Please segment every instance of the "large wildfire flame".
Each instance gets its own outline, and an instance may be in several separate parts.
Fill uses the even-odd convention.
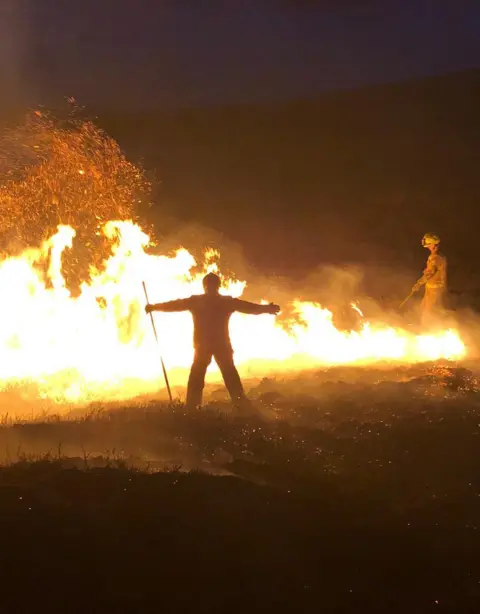
[[[203,274],[217,268],[215,254],[207,251],[204,262],[198,263],[186,249],[179,249],[173,257],[146,253],[151,240],[134,218],[134,203],[146,185],[142,174],[123,157],[117,144],[88,121],[63,128],[42,114],[33,114],[23,129],[1,147],[4,182],[0,194],[0,214],[2,242],[15,244],[0,261],[0,390],[20,389],[25,397],[60,403],[84,403],[89,401],[126,400],[163,389],[158,348],[144,310],[145,302],[141,281],[146,281],[152,303],[201,293]],[[429,336],[416,336],[402,329],[365,321],[359,331],[342,332],[335,327],[331,312],[317,304],[295,300],[288,307],[293,315],[288,322],[268,315],[257,317],[235,314],[231,321],[231,337],[242,376],[263,376],[275,372],[296,371],[326,365],[388,360],[403,362],[461,358],[466,350],[457,332],[448,330]],[[156,315],[162,351],[173,385],[183,385],[192,359],[192,320],[188,313]],[[222,292],[241,297],[246,283],[225,278]],[[209,380],[220,379],[216,365],[210,367]],[[18,254],[20,244],[30,246]]]
[[[152,392],[161,385],[158,350],[144,309],[145,303],[141,281],[145,280],[155,302],[201,293],[202,274],[217,267],[207,257],[203,272],[191,275],[196,263],[189,251],[180,248],[173,257],[149,255],[144,251],[150,240],[137,224],[127,221],[110,221],[103,228],[103,233],[112,243],[112,253],[100,270],[92,269],[90,279],[82,284],[79,297],[72,298],[62,274],[62,253],[72,246],[76,231],[69,226],[59,226],[57,233],[37,249],[31,249],[14,258],[9,258],[0,263],[0,286],[4,299],[0,304],[0,379],[3,387],[29,379],[37,384],[40,395],[57,401],[80,402],[90,399],[125,399]],[[361,362],[387,359],[408,362],[461,357],[466,349],[457,334],[451,330],[432,336],[414,336],[402,330],[365,323],[359,332],[341,332],[332,324],[332,313],[317,304],[294,301],[293,308],[301,321],[285,329],[271,316],[255,317],[237,314],[232,317],[231,334],[238,362],[244,375],[311,368],[318,365]],[[185,372],[192,360],[192,322],[189,314],[156,314],[164,357],[171,370],[173,384],[184,383]],[[240,297],[245,287],[244,282],[226,280],[223,292]],[[211,378],[218,378],[217,368],[212,364]]]

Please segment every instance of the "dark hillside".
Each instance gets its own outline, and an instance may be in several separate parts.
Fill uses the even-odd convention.
[[[378,261],[418,266],[424,256],[417,243],[424,232],[433,229],[442,234],[454,267],[465,269],[476,250],[477,203],[480,199],[480,182],[477,172],[480,149],[480,125],[478,111],[480,100],[480,70],[427,80],[324,95],[317,99],[271,105],[222,107],[121,116],[99,112],[99,122],[114,135],[134,158],[142,158],[162,181],[158,204],[185,219],[214,227],[240,240],[255,263],[283,272],[312,266],[321,261]]]

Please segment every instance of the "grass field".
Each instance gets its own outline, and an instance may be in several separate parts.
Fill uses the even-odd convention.
[[[263,416],[248,418],[233,414],[226,401],[214,401],[202,411],[186,413],[180,404],[172,408],[153,401],[123,408],[93,407],[86,413],[23,423],[5,423],[0,430],[0,450],[5,465],[0,470],[1,555],[2,599],[5,613],[43,608],[51,612],[375,612],[477,612],[480,595],[480,382],[473,367],[440,364],[396,368],[340,368],[308,374],[291,380],[264,380],[250,391]]]

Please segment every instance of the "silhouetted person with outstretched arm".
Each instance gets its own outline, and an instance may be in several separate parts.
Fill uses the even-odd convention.
[[[219,294],[221,283],[220,279],[217,275],[211,273],[205,276],[203,283],[205,294],[163,303],[147,305],[145,309],[148,314],[153,311],[170,312],[177,312],[188,311],[192,313],[194,325],[194,342],[195,354],[188,382],[186,405],[192,409],[201,405],[206,372],[210,362],[214,358],[222,374],[226,386],[234,404],[238,406],[248,403],[239,375],[234,363],[232,347],[229,334],[229,322],[231,315],[235,312],[258,315],[263,314],[277,314],[280,310],[279,306],[274,304],[264,305],[257,304]]]

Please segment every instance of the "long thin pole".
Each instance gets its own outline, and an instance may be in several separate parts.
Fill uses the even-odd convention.
[[[415,293],[415,291],[411,291],[411,292],[402,302],[399,306],[399,309],[401,309],[412,297]]]
[[[171,404],[173,399],[167,372],[165,366],[162,355],[160,351],[160,346],[153,316],[150,311],[150,317],[154,334],[160,354],[160,359],[163,373],[168,393]],[[147,291],[145,282],[142,280],[142,284],[144,291],[147,304],[150,304]]]

